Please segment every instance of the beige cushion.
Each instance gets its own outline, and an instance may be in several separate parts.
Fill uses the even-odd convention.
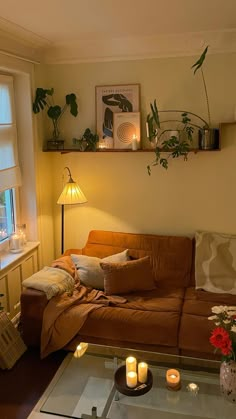
[[[227,234],[204,232],[197,232],[195,237],[196,239],[195,275],[196,285],[196,289],[202,289],[206,291],[217,293],[223,293],[236,294],[236,236]]]
[[[155,284],[152,269],[150,262],[150,258],[151,257],[147,256],[136,260],[118,263],[111,263],[103,262],[100,264],[104,272],[104,290],[107,295],[112,295],[127,294],[136,291],[151,290],[155,288]]]
[[[83,255],[71,254],[71,257],[78,271],[80,280],[84,285],[98,289],[104,289],[104,273],[100,265],[101,262],[121,262],[129,260],[129,253],[128,248],[122,252],[106,257],[101,259],[101,258]]]
[[[63,292],[67,292],[72,295],[74,288],[75,282],[71,275],[67,272],[59,268],[49,267],[46,266],[41,270],[26,279],[22,283],[23,287],[36,289],[42,291],[46,294],[48,300],[54,296],[58,294],[62,294]]]

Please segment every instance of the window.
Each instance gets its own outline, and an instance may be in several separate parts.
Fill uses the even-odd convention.
[[[21,176],[18,161],[17,138],[17,133],[15,119],[14,98],[13,77],[11,76],[0,75],[0,242],[7,238],[11,234],[14,229],[15,221],[15,188],[21,184]]]

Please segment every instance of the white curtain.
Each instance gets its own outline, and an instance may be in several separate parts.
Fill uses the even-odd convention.
[[[0,75],[0,191],[12,188],[21,185],[21,175],[18,162],[17,141],[17,136],[15,119],[14,102],[13,77],[10,76]]]

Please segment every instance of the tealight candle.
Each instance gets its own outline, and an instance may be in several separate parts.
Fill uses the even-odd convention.
[[[133,371],[129,371],[131,372],[127,372],[126,377],[126,383],[129,388],[135,388],[137,385],[137,373]]]
[[[143,362],[140,362],[138,365],[138,381],[142,383],[146,383],[147,381],[148,366],[147,363]]]
[[[74,357],[76,358],[80,358],[86,351],[88,347],[88,343],[82,342],[76,347],[75,353],[74,351]]]
[[[166,373],[166,377],[167,387],[171,389],[176,390],[180,388],[180,374],[178,370],[173,369],[169,369]]]
[[[126,373],[131,372],[136,372],[137,364],[136,358],[132,356],[128,356],[130,357],[126,358]]]
[[[196,395],[198,393],[199,389],[198,385],[195,383],[189,383],[187,386],[187,390],[193,394]]]

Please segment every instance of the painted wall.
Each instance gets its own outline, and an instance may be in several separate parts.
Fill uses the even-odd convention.
[[[236,223],[235,219],[236,201],[235,187],[236,181],[236,125],[223,125],[221,132],[222,151],[191,153],[186,163],[181,159],[170,161],[168,172],[158,166],[153,168],[151,176],[148,176],[146,166],[154,159],[154,153],[71,153],[67,154],[53,153],[46,153],[52,176],[52,188],[49,195],[46,176],[40,204],[42,208],[49,205],[44,195],[52,200],[55,245],[55,256],[60,255],[60,207],[56,203],[63,186],[63,168],[69,165],[73,177],[80,185],[88,200],[87,204],[65,208],[65,247],[80,247],[84,245],[89,231],[93,229],[192,236],[199,229],[236,234]],[[87,126],[95,130],[95,85],[102,85],[132,83],[141,83],[142,138],[144,145],[148,143],[145,134],[145,122],[150,102],[156,98],[160,109],[186,109],[207,118],[206,105],[200,72],[194,76],[190,67],[198,57],[185,57],[183,58],[155,59],[121,62],[56,65],[41,66],[37,70],[36,84],[41,81],[44,74],[45,87],[54,87],[57,103],[62,103],[64,95],[73,91],[78,95],[79,115],[76,119],[67,114],[61,131],[70,146],[74,136],[78,138]],[[233,121],[236,102],[236,54],[208,55],[205,65],[205,75],[208,89],[213,125],[218,126],[219,122]],[[47,247],[47,238],[53,232],[44,229],[44,243]],[[49,137],[48,124],[45,133],[40,138]]]

